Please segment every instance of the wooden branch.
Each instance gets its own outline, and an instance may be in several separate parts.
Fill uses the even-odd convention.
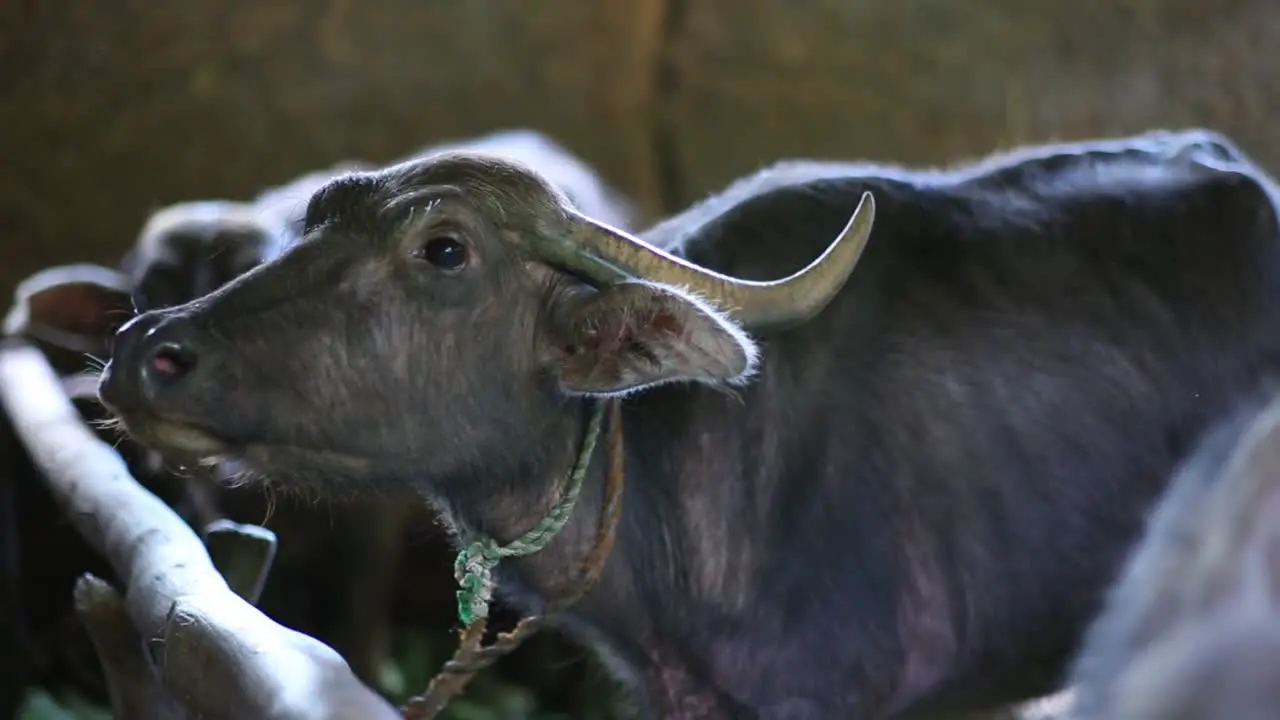
[[[77,582],[74,592],[75,609],[94,645],[106,679],[113,716],[119,720],[186,720],[188,716],[159,683],[155,671],[147,660],[142,641],[129,619],[122,599],[109,584],[87,572]]]
[[[169,507],[135,481],[120,456],[91,432],[63,391],[61,383],[41,353],[25,344],[8,341],[0,345],[0,399],[63,510],[88,543],[105,557],[126,586],[125,608],[139,637],[144,638],[149,655],[164,688],[194,717],[297,720],[346,719],[376,720],[400,718],[391,705],[355,678],[345,661],[334,650],[314,639],[275,623],[231,591],[213,565],[200,539]]]

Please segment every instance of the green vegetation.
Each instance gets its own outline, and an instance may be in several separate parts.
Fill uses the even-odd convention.
[[[592,661],[584,674],[575,662],[570,669],[562,651],[547,643],[535,643],[521,651],[521,683],[504,678],[504,660],[478,675],[468,686],[465,692],[450,703],[440,720],[620,720],[631,716],[626,698],[614,682]],[[380,690],[395,704],[399,704],[425,688],[432,676],[452,654],[454,637],[437,635],[418,628],[400,628],[393,643],[393,657],[385,666],[379,679]],[[111,713],[72,691],[50,693],[43,689],[32,688],[16,720],[111,720]]]

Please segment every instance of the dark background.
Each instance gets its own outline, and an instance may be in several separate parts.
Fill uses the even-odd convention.
[[[540,129],[585,158],[650,213],[673,209],[768,161],[787,156],[855,157],[911,163],[947,162],[1012,144],[1195,124],[1224,131],[1273,169],[1280,160],[1280,12],[1271,0],[1061,0],[962,2],[951,0],[568,0],[182,0],[6,0],[0,6],[0,212],[5,224],[0,281],[5,287],[42,266],[76,260],[113,261],[132,240],[149,208],[195,197],[249,197],[262,188],[348,157],[385,162],[432,142],[522,125]]]

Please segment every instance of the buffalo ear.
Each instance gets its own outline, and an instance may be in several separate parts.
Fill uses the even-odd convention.
[[[21,336],[65,349],[83,353],[105,353],[108,342],[115,330],[133,315],[129,278],[112,269],[90,264],[76,264],[48,268],[28,277],[15,289],[15,303],[4,319],[3,332],[5,336]]]
[[[691,381],[716,386],[741,384],[751,377],[756,365],[757,347],[745,332],[706,303],[676,289],[646,282],[625,282],[587,296],[574,297],[561,319],[552,353],[562,390],[572,394],[599,395],[621,395],[668,382]]]

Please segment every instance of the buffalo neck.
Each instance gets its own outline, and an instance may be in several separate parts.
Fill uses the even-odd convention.
[[[547,517],[561,500],[583,444],[593,405],[583,398],[549,404],[547,411],[539,414],[540,422],[530,428],[521,447],[505,447],[498,462],[486,462],[484,469],[464,477],[452,477],[435,499],[443,506],[459,540],[486,536],[501,544],[509,543]],[[532,593],[542,600],[568,592],[595,537],[602,509],[610,423],[606,415],[591,457],[580,496],[566,525],[546,547],[530,557],[504,560],[498,574],[502,593],[514,588],[518,594]],[[516,588],[504,587],[514,581]]]
[[[613,550],[594,589],[554,622],[592,648],[619,679],[644,691],[720,706],[732,702],[704,686],[717,652],[724,652],[708,629],[727,623],[760,622],[754,607],[762,572],[779,572],[767,548],[779,532],[767,515],[782,489],[776,481],[782,439],[768,419],[795,373],[775,368],[733,394],[691,384],[662,386],[628,398],[621,405],[625,473],[622,506]],[[504,544],[526,532],[552,509],[574,464],[590,414],[588,401],[565,402],[529,435],[529,446],[503,472],[467,478],[464,490],[444,502],[463,534],[483,533]],[[580,496],[569,521],[551,543],[534,555],[503,560],[496,569],[497,598],[523,614],[535,614],[575,589],[600,522],[608,464],[606,435],[611,428],[607,414]],[[773,639],[776,618],[760,630]],[[770,358],[784,361],[775,350]]]

